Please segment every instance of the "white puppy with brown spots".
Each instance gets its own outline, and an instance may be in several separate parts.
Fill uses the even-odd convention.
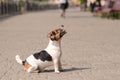
[[[23,61],[21,60],[19,55],[15,55],[17,56],[15,57],[17,62],[25,67],[25,70],[27,70],[27,72],[32,72],[36,70],[42,71],[47,67],[53,65],[54,65],[54,68],[56,73],[60,73],[60,71],[62,68],[60,59],[61,57],[62,52],[61,51],[61,39],[64,35],[65,33],[66,35],[66,31],[63,29],[63,25],[61,28],[56,29],[52,31],[48,34],[49,39],[49,43],[46,49],[43,50],[37,53],[35,53],[31,55]]]

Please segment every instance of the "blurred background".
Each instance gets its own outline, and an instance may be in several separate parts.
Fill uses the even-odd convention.
[[[0,80],[35,80],[39,79],[44,80],[80,80],[120,80],[120,41],[120,0],[68,0],[69,2],[69,6],[67,9],[65,18],[61,18],[60,1],[58,0],[0,0]],[[30,74],[28,74],[24,71],[22,67],[17,64],[15,60],[15,56],[16,54],[20,54],[23,59],[24,59],[31,54],[35,52],[39,52],[41,50],[39,49],[44,49],[48,43],[47,35],[50,30],[56,28],[61,25],[65,25],[65,28],[68,33],[66,35],[62,43],[63,54],[62,59],[63,69],[64,69],[62,73],[58,75],[59,74],[53,74],[53,68],[48,68],[48,72],[44,72],[39,74],[34,73]]]
[[[0,16],[4,17],[3,16],[11,15],[20,14],[31,11],[38,11],[43,10],[58,9],[59,7],[59,1],[61,0],[0,0]],[[77,7],[81,10],[79,11],[91,11],[89,12],[93,13],[94,16],[99,16],[103,18],[109,18],[120,19],[120,0],[68,0],[69,2],[69,8]]]

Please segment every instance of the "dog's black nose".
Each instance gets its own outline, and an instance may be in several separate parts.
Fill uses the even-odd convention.
[[[64,25],[61,25],[61,27],[60,27],[63,31],[64,29]]]
[[[61,27],[64,27],[64,25],[61,25]]]

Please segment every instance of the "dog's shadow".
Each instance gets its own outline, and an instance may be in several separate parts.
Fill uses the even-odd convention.
[[[92,69],[90,68],[77,68],[74,67],[70,68],[61,70],[61,72],[68,72],[77,71],[81,71],[89,69]],[[52,70],[44,70],[44,72],[54,72],[53,68]]]

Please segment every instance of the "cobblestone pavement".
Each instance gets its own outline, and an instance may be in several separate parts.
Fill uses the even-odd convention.
[[[16,16],[5,19],[0,21],[0,80],[120,80],[120,21],[118,20],[112,20],[104,19],[97,17],[93,17],[91,13],[87,12],[81,12],[77,10],[79,9],[70,9],[67,11],[67,15],[65,19],[61,18],[60,15],[60,11],[58,10],[54,10],[39,12],[26,13],[26,14]],[[53,71],[53,67],[47,68],[45,72],[39,73],[29,73],[25,72],[22,66],[18,64],[15,60],[15,56],[16,54],[20,54],[23,59],[24,59],[28,56],[43,49],[47,46],[48,42],[48,40],[47,36],[48,32],[55,28],[59,28],[58,27],[63,24],[68,33],[64,37],[62,41],[62,49],[63,53],[62,58],[63,71],[59,74],[54,73]]]

